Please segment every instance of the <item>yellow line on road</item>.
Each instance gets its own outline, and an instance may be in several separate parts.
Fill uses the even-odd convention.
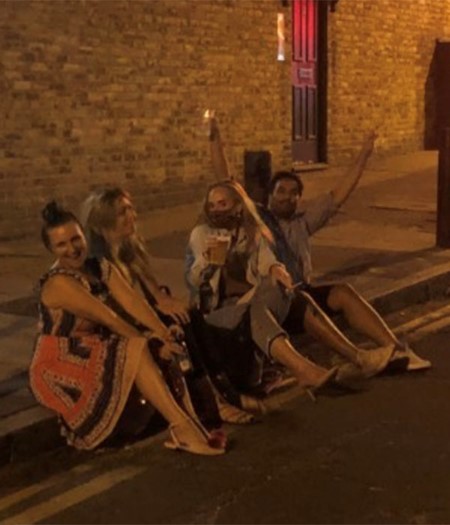
[[[25,511],[17,514],[7,519],[2,523],[12,525],[25,523],[29,524],[41,521],[69,507],[107,490],[117,484],[141,473],[145,469],[134,467],[124,467],[101,475],[84,484],[69,490],[46,501],[31,507]],[[397,334],[409,334],[408,339],[416,340],[431,332],[436,331],[450,325],[450,306],[446,306],[422,316],[397,326],[392,330]],[[53,486],[61,483],[74,475],[89,471],[93,467],[85,464],[76,467],[69,471],[32,485],[0,499],[0,511],[3,511]],[[276,396],[277,405],[281,405],[285,402],[300,395],[295,388],[282,395]],[[158,439],[152,438],[132,447],[141,448]]]
[[[84,465],[86,464],[77,466],[70,470],[58,475],[56,475],[15,492],[0,499],[0,511],[4,510],[27,499],[52,486],[62,482],[67,479],[72,477],[74,475],[86,472],[92,469],[92,466]]]
[[[448,318],[438,320],[419,327],[413,331],[409,337],[410,340],[416,340],[421,338],[431,333],[437,332],[450,325],[450,317]]]
[[[31,486],[17,492],[0,500],[0,511],[2,511],[9,507],[18,503],[54,485],[55,481],[51,478],[38,484],[36,484]]]
[[[4,525],[34,524],[40,521],[46,520],[51,516],[63,511],[68,508],[84,501],[113,487],[117,484],[132,478],[144,471],[144,467],[125,467],[104,473],[82,485],[76,487],[51,498],[44,502],[31,507],[24,511],[8,518],[3,521]]]
[[[437,320],[442,320],[442,327],[443,327],[450,323],[450,306],[447,306],[431,312],[425,315],[426,316],[419,317],[400,325],[394,328],[394,332],[396,333],[415,332],[419,327],[431,326],[435,324],[434,321]],[[445,320],[441,318],[446,317]]]

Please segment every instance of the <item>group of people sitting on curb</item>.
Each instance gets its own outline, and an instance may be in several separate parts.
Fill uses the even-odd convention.
[[[206,455],[220,455],[226,451],[226,437],[221,428],[222,422],[246,424],[267,411],[266,396],[278,388],[294,382],[313,399],[325,388],[354,389],[361,379],[372,377],[386,370],[407,371],[428,369],[431,365],[396,337],[376,311],[347,283],[316,286],[311,281],[312,269],[310,239],[336,212],[357,185],[373,149],[375,134],[369,134],[357,159],[337,188],[314,200],[300,210],[303,187],[300,177],[289,171],[276,173],[269,183],[267,207],[253,202],[239,183],[230,176],[216,119],[211,119],[210,142],[213,165],[218,182],[208,188],[201,216],[191,233],[186,255],[186,280],[192,296],[190,306],[171,296],[169,287],[160,285],[152,273],[149,254],[136,228],[136,213],[129,193],[118,187],[94,192],[85,201],[79,218],[53,201],[43,209],[42,243],[56,257],[53,266],[40,280],[39,333],[30,370],[30,385],[38,401],[58,414],[62,432],[69,444],[81,449],[94,449],[115,435],[132,403],[153,406],[170,425],[166,447]],[[291,343],[291,336],[305,333],[340,357],[339,363],[328,370],[302,355]],[[350,327],[367,336],[376,346],[370,350],[362,349],[346,337],[332,319],[341,313]]]

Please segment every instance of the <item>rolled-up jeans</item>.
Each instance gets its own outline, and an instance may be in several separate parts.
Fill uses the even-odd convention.
[[[206,321],[212,325],[232,330],[238,326],[247,311],[249,311],[250,330],[252,339],[258,347],[266,356],[270,357],[270,347],[274,339],[282,335],[288,336],[282,326],[292,308],[294,297],[282,289],[279,284],[273,284],[269,277],[263,279],[248,302],[240,304],[227,304],[215,310],[206,316]],[[300,296],[295,296],[296,307],[305,310],[307,302]]]

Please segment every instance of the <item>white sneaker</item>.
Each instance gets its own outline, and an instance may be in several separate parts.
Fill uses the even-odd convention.
[[[399,353],[403,353],[409,358],[409,362],[407,367],[407,371],[414,371],[425,370],[430,369],[432,365],[430,361],[421,358],[411,349],[407,343],[404,345],[403,352],[401,349]]]
[[[360,351],[358,355],[358,364],[362,372],[366,378],[372,377],[383,371],[387,366],[391,359],[394,353],[395,345],[391,344],[384,347],[380,347],[376,349],[367,351]]]

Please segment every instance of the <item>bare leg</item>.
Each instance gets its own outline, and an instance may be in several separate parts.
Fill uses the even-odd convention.
[[[328,298],[328,306],[333,310],[342,312],[350,326],[367,336],[379,344],[394,344],[396,349],[391,360],[408,358],[407,370],[425,370],[431,367],[431,362],[420,357],[406,344],[401,343],[379,314],[374,310],[370,304],[366,301],[349,285],[345,283],[333,287]]]
[[[154,406],[170,424],[176,431],[176,435],[179,440],[193,446],[193,452],[207,454],[213,454],[215,449],[209,446],[207,440],[207,432],[203,429],[199,423],[195,423],[189,417],[177,404],[173,398],[165,382],[159,369],[148,352],[144,350],[139,364],[138,371],[135,382],[142,396]]]
[[[327,301],[328,306],[335,312],[342,312],[347,321],[350,326],[371,339],[381,346],[392,344],[400,346],[399,340],[378,313],[374,310],[370,304],[366,301],[348,284],[345,283],[333,286]]]
[[[314,387],[318,387],[325,383],[334,376],[335,370],[329,371],[313,363],[304,357],[295,350],[288,339],[283,334],[273,340],[270,347],[270,353],[271,357],[288,368],[296,378],[300,386],[305,388]]]
[[[394,344],[383,346],[371,352],[364,352],[347,339],[344,335],[314,301],[308,294],[303,294],[309,303],[305,313],[304,324],[306,331],[316,339],[341,355],[360,368],[362,372],[366,377],[370,377],[382,371],[388,364],[394,352]]]
[[[308,306],[305,313],[304,321],[304,325],[306,333],[312,336],[316,340],[321,342],[347,359],[355,364],[358,364],[358,356],[359,350],[334,324],[330,319],[329,323],[317,310],[310,306]]]

